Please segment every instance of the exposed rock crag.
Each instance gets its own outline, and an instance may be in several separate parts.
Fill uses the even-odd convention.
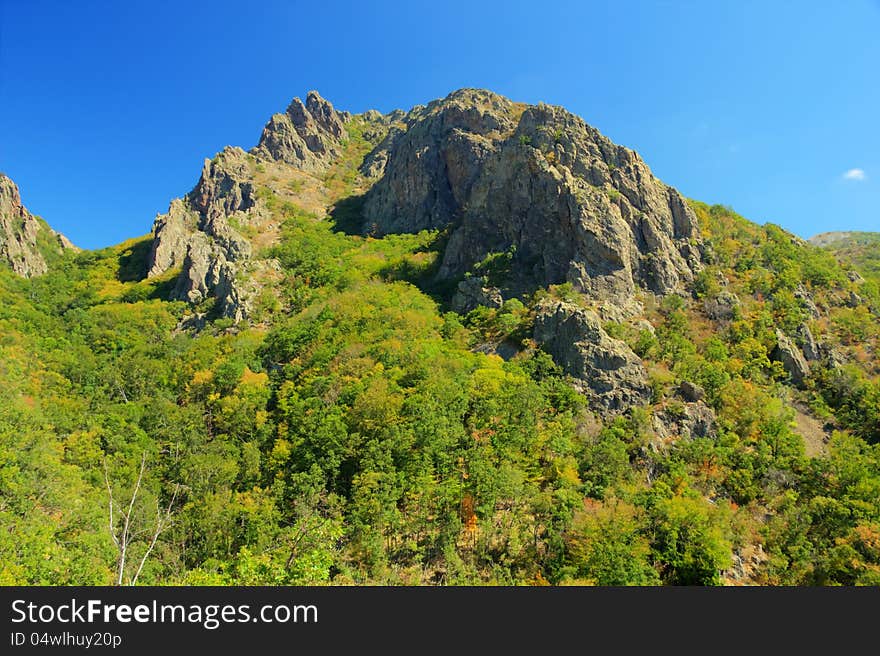
[[[510,250],[515,252],[508,285],[516,290],[568,282],[591,297],[623,302],[641,288],[663,294],[679,289],[701,266],[700,243],[696,217],[678,192],[657,180],[637,154],[610,141],[578,117],[561,108],[547,105],[523,106],[487,91],[464,89],[409,113],[405,128],[390,134],[369,157],[371,171],[381,168],[383,175],[368,193],[364,207],[366,233],[409,232],[451,226],[452,232],[440,270],[440,277],[459,277],[490,254]]]
[[[545,301],[538,306],[535,319],[534,340],[550,354],[563,370],[577,380],[583,393],[592,401],[593,405],[611,413],[621,412],[631,407],[647,403],[650,399],[650,388],[647,381],[647,373],[640,359],[623,341],[610,337],[602,327],[599,317],[592,311],[561,301]]]
[[[258,145],[253,152],[256,156],[265,159],[282,161],[305,171],[316,172],[325,170],[342,151],[342,143],[347,137],[344,115],[336,111],[330,103],[322,98],[316,91],[309,91],[305,104],[298,98],[294,98],[284,113],[274,114],[265,127]]]
[[[18,186],[8,177],[0,172],[0,261],[8,263],[16,274],[28,278],[41,275],[47,272],[48,268],[46,257],[49,251],[61,252],[66,249],[76,250],[75,246],[64,236],[52,230],[41,220],[29,212],[22,203]]]
[[[806,378],[810,372],[810,368],[808,363],[803,354],[796,344],[786,335],[781,331],[777,329],[776,333],[777,343],[771,354],[774,359],[782,363],[784,369],[788,373],[793,384],[800,387],[804,385]]]
[[[451,302],[453,310],[464,314],[480,306],[491,308],[500,308],[503,304],[503,298],[498,288],[485,286],[482,277],[470,277],[460,282]]]
[[[657,436],[664,440],[679,438],[716,438],[718,433],[717,418],[713,409],[701,401],[686,402],[674,408],[668,406],[657,410],[652,417],[652,426]]]
[[[256,195],[249,156],[239,148],[227,147],[212,160],[206,160],[198,184],[185,198],[173,200],[167,213],[156,218],[153,231],[153,243],[148,263],[149,276],[157,276],[179,266],[181,270],[173,297],[196,304],[210,297],[218,299],[220,315],[238,320],[246,316],[249,308],[237,277],[239,270],[251,254],[251,244],[233,225],[247,225],[266,212]]]
[[[315,91],[310,91],[305,103],[296,97],[284,113],[273,116],[264,129],[258,145],[249,154],[237,147],[227,147],[212,160],[206,160],[199,180],[194,189],[183,198],[172,200],[167,213],[156,217],[153,229],[153,243],[148,263],[149,276],[154,277],[179,267],[180,272],[172,297],[196,304],[210,298],[216,299],[218,313],[237,322],[248,317],[252,308],[252,298],[259,289],[252,275],[246,284],[242,273],[278,266],[270,261],[255,262],[253,258],[254,246],[244,234],[247,228],[258,226],[264,229],[272,214],[257,192],[255,175],[261,161],[281,162],[301,171],[316,174],[325,171],[342,152],[343,142],[348,136],[345,126],[351,115],[338,112]]]

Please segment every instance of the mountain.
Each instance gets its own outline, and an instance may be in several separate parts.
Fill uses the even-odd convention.
[[[615,145],[577,117],[558,107],[517,105],[491,92],[466,89],[423,107],[382,116],[372,112],[354,117],[337,111],[313,90],[304,103],[295,98],[284,114],[275,114],[266,126],[258,144],[250,153],[229,147],[205,165],[196,188],[156,220],[148,274],[159,275],[178,265],[183,268],[175,296],[195,303],[210,296],[217,298],[221,315],[240,320],[246,317],[257,285],[245,289],[235,278],[240,269],[260,280],[270,274],[254,262],[252,244],[243,233],[257,233],[265,244],[272,243],[277,228],[268,211],[272,201],[295,199],[296,193],[279,190],[277,183],[301,184],[310,178],[324,204],[340,200],[315,178],[345,157],[344,145],[353,139],[376,144],[358,165],[367,193],[346,202],[360,204],[357,231],[375,236],[438,229],[450,231],[437,278],[450,280],[467,273],[489,257],[509,251],[512,255],[503,293],[512,297],[548,284],[572,283],[576,289],[598,299],[614,296],[627,311],[637,287],[663,294],[680,288],[700,266],[700,244],[695,215],[680,194],[656,179],[635,152]],[[271,192],[259,197],[260,188]]]
[[[0,583],[331,584],[877,585],[880,568],[880,290],[848,262],[771,224],[758,226],[726,207],[693,201],[657,179],[641,158],[561,107],[517,103],[486,90],[464,89],[406,111],[347,113],[312,92],[270,118],[251,151],[229,146],[205,162],[194,187],[155,219],[151,233],[99,251],[61,251],[38,277],[0,266],[0,478],[8,492],[0,509]]]
[[[46,272],[48,261],[65,249],[75,249],[72,243],[64,236],[51,230],[45,222],[31,214],[22,204],[18,187],[10,178],[0,172],[0,260],[8,264],[18,274],[25,277],[37,276]]]

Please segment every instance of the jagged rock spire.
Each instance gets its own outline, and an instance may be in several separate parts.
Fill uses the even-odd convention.
[[[59,251],[76,248],[66,237],[52,230],[23,206],[18,186],[8,177],[0,172],[0,260],[8,263],[16,274],[25,277],[39,276],[47,272],[48,267],[43,250],[47,248]],[[48,239],[43,240],[39,239],[42,233],[47,233]]]
[[[315,91],[310,91],[307,96],[305,105],[298,97],[293,99],[284,114],[274,114],[263,130],[259,143],[252,153],[265,159],[282,161],[307,171],[315,172],[325,169],[341,152],[341,142],[347,138],[343,116],[333,108],[332,104],[325,100]]]

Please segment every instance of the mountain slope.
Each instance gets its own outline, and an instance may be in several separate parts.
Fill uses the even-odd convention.
[[[320,177],[345,158],[345,145],[354,140],[380,143],[359,163],[362,186],[370,188],[362,200],[362,230],[374,235],[450,228],[451,235],[437,276],[448,279],[460,278],[487,258],[506,252],[513,253],[509,268],[518,275],[503,281],[508,296],[567,281],[597,299],[614,296],[625,311],[637,286],[664,293],[677,289],[700,268],[699,240],[694,215],[681,196],[654,178],[635,152],[616,146],[569,112],[547,106],[525,107],[486,91],[462,90],[422,108],[383,117],[373,112],[355,117],[340,113],[313,91],[304,104],[296,98],[285,113],[273,116],[251,154],[230,147],[205,166],[198,184],[185,199],[172,203],[169,213],[156,219],[149,273],[156,276],[177,265],[184,269],[175,296],[196,303],[213,295],[220,301],[220,314],[240,320],[247,316],[247,294],[236,281],[236,271],[253,265],[250,244],[243,230],[265,235],[273,229],[265,217],[269,197],[258,194],[270,181],[300,184],[311,177],[329,209],[339,199]]]
[[[69,254],[33,280],[0,271],[0,477],[6,490],[0,515],[0,582],[72,584],[130,580],[146,551],[157,504],[175,517],[146,560],[139,583],[264,584],[877,584],[880,564],[880,402],[877,294],[832,256],[773,225],[757,226],[724,207],[686,200],[652,176],[642,161],[558,107],[519,105],[487,91],[463,90],[408,112],[346,114],[313,94],[269,121],[255,150],[228,148],[206,163],[196,187],[157,219],[152,234],[100,251]],[[108,531],[107,493],[127,499],[144,467],[129,562],[121,562]]]
[[[813,244],[827,249],[840,259],[851,263],[860,274],[872,279],[875,283],[880,284],[880,233],[872,232],[832,232],[813,236],[809,241]]]

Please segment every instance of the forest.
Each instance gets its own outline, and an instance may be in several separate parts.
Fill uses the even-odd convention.
[[[54,258],[46,275],[28,280],[0,271],[0,583],[36,585],[520,584],[603,585],[880,585],[880,391],[878,361],[880,291],[874,279],[859,283],[860,304],[837,302],[854,288],[852,265],[773,226],[752,224],[725,207],[690,201],[712,256],[687,295],[644,298],[648,323],[607,324],[606,332],[628,343],[650,371],[651,403],[605,421],[592,410],[559,367],[531,338],[535,304],[545,297],[582,302],[568,284],[462,314],[449,310],[449,290],[431,283],[446,234],[438,230],[376,238],[349,233],[289,202],[272,206],[282,220],[282,237],[270,254],[282,264],[284,296],[266,296],[250,326],[212,316],[200,331],[181,328],[186,303],[165,300],[172,276],[143,278],[150,235],[99,251],[67,252]],[[805,322],[841,355],[839,367],[815,364],[800,390],[773,356],[776,327],[792,329]],[[718,424],[708,436],[658,436],[654,417],[674,421],[684,410],[679,391],[683,382],[701,388]],[[741,302],[722,321],[709,318],[711,302],[733,292]],[[829,312],[813,319],[799,289]],[[515,355],[504,359],[489,345],[516,344]],[[808,440],[800,422],[807,416],[820,434]]]

